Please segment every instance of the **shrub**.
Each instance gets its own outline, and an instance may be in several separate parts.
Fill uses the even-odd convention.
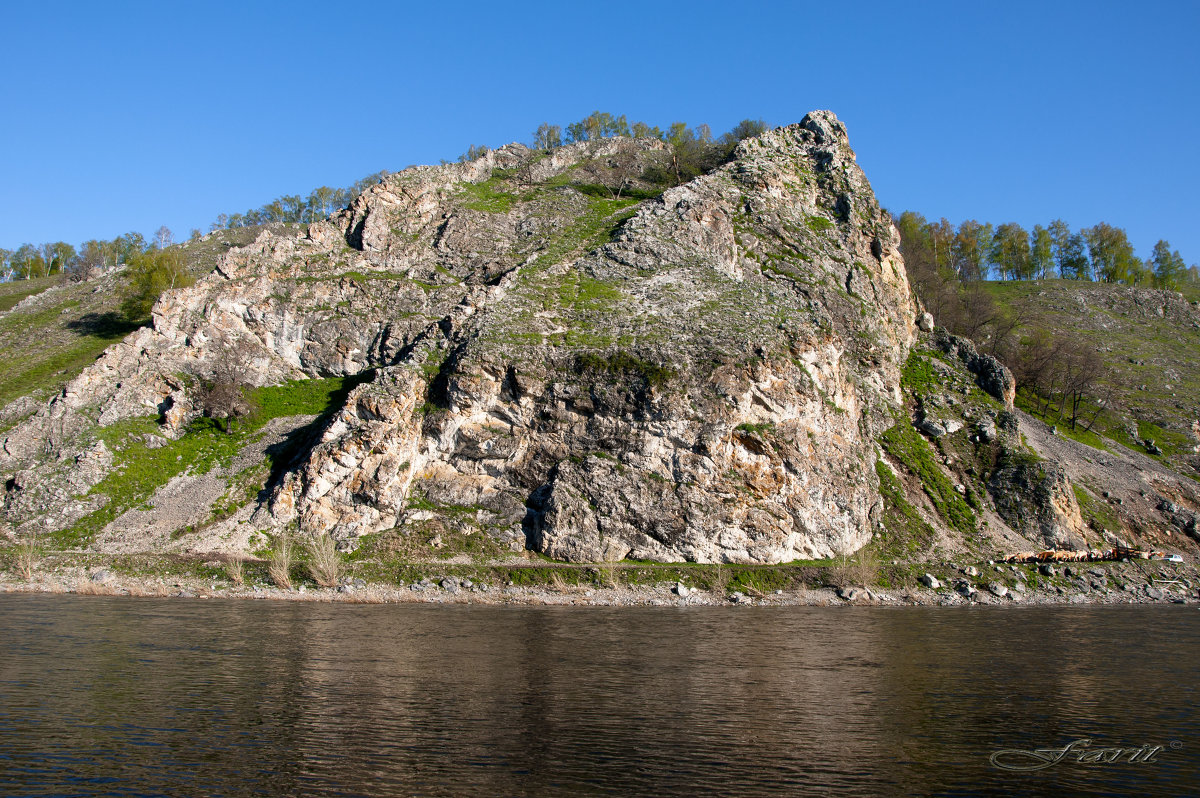
[[[278,537],[276,547],[269,561],[268,570],[269,577],[276,586],[285,589],[290,589],[292,585],[291,578],[291,570],[294,558],[291,538],[286,532]]]
[[[341,560],[336,548],[336,544],[332,537],[326,534],[320,534],[307,543],[305,548],[309,557],[307,568],[310,574],[319,586],[332,588],[337,586],[341,568]]]
[[[125,273],[126,282],[123,288],[122,312],[130,321],[139,321],[148,318],[155,303],[164,291],[191,285],[194,281],[187,269],[186,260],[181,250],[174,248],[147,251],[130,256]]]

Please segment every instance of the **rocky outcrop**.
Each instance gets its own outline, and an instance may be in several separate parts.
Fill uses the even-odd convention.
[[[1038,542],[1046,549],[1082,550],[1087,548],[1084,525],[1073,488],[1061,465],[1041,460],[1031,455],[1010,450],[1003,458],[991,477],[989,487],[998,512],[1008,525],[1030,540]]]
[[[968,370],[975,376],[977,384],[986,392],[1003,403],[1008,410],[1012,410],[1016,392],[1016,381],[1009,369],[993,356],[978,352],[973,341],[950,333],[944,328],[938,328],[934,331],[933,340],[934,344],[948,355],[958,358]]]
[[[772,562],[853,552],[869,540],[879,509],[873,436],[889,425],[917,316],[891,222],[876,201],[835,116],[816,111],[801,122],[741,143],[727,164],[650,200],[634,202],[621,194],[664,155],[662,142],[614,139],[571,145],[544,156],[512,144],[471,163],[409,169],[386,178],[339,214],[298,234],[267,234],[224,257],[213,274],[187,289],[168,292],[154,308],[153,324],[110,350],[42,414],[45,418],[74,419],[62,435],[28,425],[9,434],[7,467],[38,448],[66,448],[89,427],[153,413],[178,432],[193,412],[186,375],[211,375],[217,359],[235,351],[248,383],[262,385],[290,378],[370,374],[281,478],[253,521],[267,531],[295,524],[309,534],[329,534],[351,549],[360,538],[432,514],[469,516],[482,527],[557,558],[587,562],[633,556],[662,560]]]

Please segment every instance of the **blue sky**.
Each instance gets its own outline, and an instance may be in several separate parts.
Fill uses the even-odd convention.
[[[1200,262],[1200,46],[1200,2],[924,3],[651,3],[594,3],[54,3],[6,3],[0,65],[0,247],[59,239],[72,242],[170,226],[179,237],[226,212],[241,212],[282,195],[347,184],[371,172],[454,158],[470,145],[528,141],[539,121],[565,124],[600,109],[657,124],[707,122],[719,133],[747,116],[775,125],[795,122],[813,108],[832,108],[847,125],[860,162],[886,207],[940,217],[1033,225],[1062,217],[1076,229],[1102,220],[1125,228],[1142,257],[1163,237],[1191,263]]]

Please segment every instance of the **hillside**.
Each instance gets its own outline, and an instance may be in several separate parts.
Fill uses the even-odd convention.
[[[801,122],[744,141],[694,180],[670,180],[672,151],[660,139],[603,138],[540,151],[513,144],[464,163],[412,168],[385,177],[338,213],[311,225],[221,232],[184,246],[198,282],[162,294],[147,325],[132,329],[116,315],[120,275],[47,289],[0,317],[7,424],[0,453],[6,534],[64,563],[153,561],[162,570],[172,558],[259,562],[296,542],[337,547],[336,559],[355,572],[399,581],[454,566],[511,569],[531,556],[579,567],[636,569],[641,562],[769,568],[766,579],[914,586],[917,572],[1038,548],[1153,543],[1194,553],[1196,496],[1166,469],[1128,463],[1081,469],[1093,455],[1038,430],[1013,404],[1014,378],[999,362],[933,325],[911,295],[896,232],[857,165],[843,125],[829,112],[813,112]],[[1124,494],[1141,515],[1127,522],[1106,508]],[[716,585],[729,577],[719,567],[704,577]],[[1187,379],[1186,357],[1166,364]]]
[[[1080,430],[1076,437],[1085,442],[1111,449],[1114,442],[1144,453],[1193,479],[1200,479],[1200,306],[1176,292],[1080,281],[1045,280],[988,283],[989,291],[1005,309],[1023,321],[1026,329],[1041,328],[1085,344],[1101,354],[1105,369],[1096,392],[1106,401],[1102,411],[1092,401],[1084,415],[1089,419],[1099,410],[1091,435]],[[1029,396],[1019,403],[1027,410],[1039,410]],[[1064,435],[1073,435],[1073,431],[1058,423]],[[1046,413],[1046,420],[1054,424],[1056,413]]]

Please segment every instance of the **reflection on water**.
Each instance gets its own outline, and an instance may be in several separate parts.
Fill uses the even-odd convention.
[[[368,606],[9,595],[0,597],[0,793],[7,795],[759,795],[838,794],[843,795],[1190,794],[1200,781],[1196,704],[1200,614],[1187,607],[1032,608],[997,610],[930,608],[617,608]],[[988,764],[994,749],[1061,746],[1083,736],[1107,746],[1181,743],[1148,763],[1095,765],[1066,762],[1038,773],[1010,774]]]

